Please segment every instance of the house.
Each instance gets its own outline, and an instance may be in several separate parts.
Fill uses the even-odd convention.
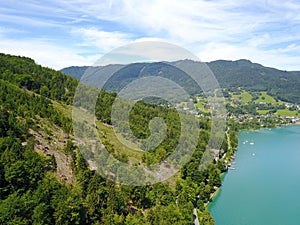
[[[220,150],[216,149],[211,149],[211,151],[212,151],[214,155],[214,158],[217,162],[219,160]]]

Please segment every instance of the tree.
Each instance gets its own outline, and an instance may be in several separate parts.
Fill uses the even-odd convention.
[[[125,225],[142,225],[140,224],[146,225],[148,224],[145,217],[144,216],[141,212],[138,212],[138,213],[134,215],[130,214],[127,217],[126,215]]]
[[[51,224],[53,223],[52,218],[51,210],[52,212],[52,210],[50,206],[44,203],[41,203],[35,207],[33,213],[32,217],[33,225],[44,225]]]
[[[214,220],[213,218],[207,210],[206,210],[202,212],[200,211],[198,211],[198,214],[200,219],[199,220],[201,221],[199,221],[201,225],[214,225]]]
[[[60,201],[54,213],[55,223],[59,225],[80,225],[84,223],[84,212],[82,204],[79,197],[75,195],[69,195],[65,201]]]
[[[220,174],[221,174],[220,170],[217,168],[215,164],[211,164],[209,170],[209,175],[208,180],[209,180],[208,184],[213,187],[216,186],[218,187],[221,186],[221,178]]]
[[[40,89],[40,94],[46,97],[49,97],[49,88],[47,86],[43,85]]]

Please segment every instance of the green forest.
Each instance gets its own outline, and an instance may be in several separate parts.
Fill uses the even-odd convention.
[[[265,92],[277,100],[293,103],[300,103],[299,94],[300,80],[298,71],[285,71],[263,66],[244,59],[234,61],[224,60],[219,60],[206,63],[218,81],[221,87],[227,89],[231,92],[238,92],[240,88],[241,88],[250,92]],[[143,63],[136,63],[125,67],[122,71],[124,77],[120,77],[119,74],[115,74],[112,78],[112,80],[119,80],[113,85],[109,83],[106,86],[107,90],[118,90],[133,79],[137,77],[142,77],[157,74],[160,70],[163,74],[163,76],[172,80],[184,87],[192,94],[199,94],[199,90],[193,81],[189,79],[189,76],[181,71],[174,69],[173,64],[155,63],[141,64]],[[92,74],[103,67],[70,67],[60,70],[62,72],[80,80],[85,73]],[[93,83],[95,78],[92,76],[86,76],[89,83]],[[108,65],[107,68],[114,66],[112,65]]]
[[[142,224],[157,225],[181,224],[194,225],[193,208],[197,209],[200,224],[209,225],[215,223],[205,206],[215,191],[221,184],[220,174],[226,170],[226,164],[224,159],[214,161],[204,170],[199,170],[199,164],[208,143],[211,121],[204,118],[200,119],[200,133],[197,147],[190,161],[174,176],[166,182],[140,187],[121,185],[102,178],[99,174],[90,169],[89,165],[79,150],[72,134],[72,121],[70,111],[78,81],[57,71],[37,65],[32,59],[23,57],[0,54],[0,185],[0,224],[18,225],[67,224],[77,224],[138,225]],[[178,140],[180,130],[177,111],[165,107],[140,102],[132,109],[130,117],[130,125],[134,135],[142,139],[149,135],[148,123],[153,118],[158,116],[164,118],[167,122],[167,135],[164,141],[155,149],[142,155],[141,159],[143,165],[150,165],[162,160],[171,153]],[[66,181],[59,176],[60,162],[56,154],[44,154],[36,149],[38,145],[42,145],[35,134],[43,130],[47,131],[42,138],[48,146],[55,145],[58,137],[57,130],[64,134],[61,147],[57,151],[69,158],[72,177],[71,181]],[[111,106],[116,95],[102,91],[96,106],[96,115],[99,123],[106,126],[111,125],[110,114]],[[234,130],[229,130],[230,147],[225,136],[222,148],[229,158],[234,152],[237,146],[237,140]],[[114,153],[119,152],[107,136],[107,148]],[[125,151],[124,155],[116,154],[116,158],[129,164],[127,156]]]

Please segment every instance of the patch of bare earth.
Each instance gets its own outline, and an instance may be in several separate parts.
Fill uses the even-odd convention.
[[[55,171],[56,176],[62,183],[67,184],[75,184],[75,177],[72,170],[71,165],[72,160],[71,156],[64,154],[63,150],[66,146],[67,140],[70,136],[67,134],[57,126],[51,124],[51,128],[44,124],[48,123],[47,122],[43,124],[44,121],[41,121],[41,126],[38,130],[29,129],[29,133],[35,137],[36,143],[34,147],[37,152],[41,153],[45,156],[49,156],[53,155],[55,158],[57,166],[56,173]]]

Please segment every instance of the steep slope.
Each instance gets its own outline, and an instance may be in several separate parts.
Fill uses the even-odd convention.
[[[51,99],[54,100],[62,101],[67,103],[71,103],[73,98],[78,81],[67,76],[57,71],[37,65],[32,59],[24,57],[14,56],[2,54],[0,52],[0,78],[9,82],[21,88],[24,88]]]
[[[57,78],[58,72],[53,71],[46,69],[47,78],[42,81],[38,82],[39,76],[43,75],[42,71],[43,69],[33,63],[30,59],[7,56],[3,56],[0,60],[2,64],[5,60],[5,66],[1,67],[2,72],[0,82],[0,104],[3,110],[6,110],[15,118],[17,123],[23,123],[24,129],[22,136],[23,146],[27,146],[30,139],[34,140],[34,150],[42,154],[46,157],[52,157],[56,162],[56,168],[55,173],[56,177],[64,183],[73,183],[75,178],[72,174],[71,161],[71,157],[62,152],[66,148],[68,138],[71,131],[71,120],[63,115],[60,111],[56,110],[53,103],[55,101],[41,95],[40,92],[55,99],[57,99],[56,92],[64,86],[52,85],[53,89],[49,89],[45,94],[39,90],[47,87],[51,82],[62,78]],[[68,80],[72,82],[72,79],[62,76],[63,79]],[[34,71],[40,75],[29,72],[28,69]],[[66,98],[65,101],[68,102],[72,99]],[[31,80],[30,84],[24,81]],[[22,66],[27,69],[22,70]],[[8,78],[4,81],[3,78]],[[29,87],[32,91],[28,90]]]
[[[198,165],[206,146],[209,134],[209,129],[202,129],[195,154],[179,174],[173,177],[172,184],[162,183],[139,187],[121,185],[104,179],[97,173],[91,170],[76,145],[81,140],[74,140],[72,136],[72,127],[70,110],[75,89],[78,81],[59,72],[37,65],[29,58],[0,54],[0,224],[93,224],[103,224],[107,225],[116,224],[171,224],[175,217],[177,224],[191,224],[193,220],[193,204],[197,194],[201,192],[201,198],[197,205],[202,221],[212,225],[213,221],[203,204],[208,201],[216,186],[220,185],[220,172],[225,168],[222,162],[214,163],[205,171],[198,171]],[[172,110],[142,103],[136,105],[132,113],[133,129],[135,134],[146,138],[149,134],[148,123],[153,117],[172,115],[167,124],[176,123],[173,130],[169,130],[169,135],[160,149],[154,149],[154,154],[146,152],[142,157],[146,164],[154,163],[168,154],[172,146],[176,144],[176,137],[179,131],[175,118],[179,116]],[[107,100],[98,102],[96,113],[99,119],[97,126],[111,127],[101,122],[109,122],[111,105],[115,96],[102,92]],[[127,158],[119,155],[120,149],[119,145],[111,144],[110,131],[103,130],[102,135],[107,137],[106,147],[126,162]],[[202,125],[209,128],[208,121],[203,120]],[[106,110],[103,116],[100,110]]]

